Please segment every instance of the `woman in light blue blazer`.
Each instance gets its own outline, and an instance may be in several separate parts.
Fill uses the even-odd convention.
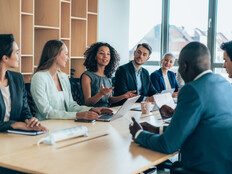
[[[106,113],[112,113],[112,110],[102,107],[96,108],[92,108],[84,106],[80,106],[74,101],[71,93],[71,89],[69,80],[67,75],[59,70],[65,67],[66,63],[68,60],[68,51],[66,45],[62,41],[56,40],[49,40],[45,45],[43,49],[39,65],[32,79],[31,84],[31,93],[34,101],[36,105],[36,116],[39,120],[52,119],[80,119],[93,120],[98,119],[99,115],[97,114]]]

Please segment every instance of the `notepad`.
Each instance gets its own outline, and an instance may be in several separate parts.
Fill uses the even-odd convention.
[[[18,134],[25,135],[34,136],[46,133],[45,131],[39,131],[27,130],[23,130],[16,129],[12,130],[8,130],[5,132],[9,133]]]

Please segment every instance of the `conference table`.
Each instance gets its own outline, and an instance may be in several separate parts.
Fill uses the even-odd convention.
[[[155,111],[149,114],[143,114],[139,111],[129,111],[122,117],[110,122],[100,122],[90,123],[74,122],[74,120],[50,120],[42,121],[42,124],[48,128],[50,132],[55,130],[78,126],[86,126],[88,129],[88,136],[77,137],[58,142],[54,145],[41,144],[37,147],[37,141],[45,136],[45,134],[34,136],[29,136],[5,133],[0,133],[0,166],[3,167],[19,171],[30,173],[52,173],[56,174],[63,173],[100,174],[122,174],[139,173],[166,160],[173,155],[164,154],[147,149],[133,142],[131,135],[129,130],[130,119],[133,115],[138,122],[146,121],[157,126],[161,125],[164,122],[160,118],[159,111]],[[119,107],[116,107],[111,109],[116,112]],[[134,107],[140,106],[136,102],[133,106]]]

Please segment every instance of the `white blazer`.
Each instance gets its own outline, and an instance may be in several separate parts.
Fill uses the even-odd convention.
[[[54,119],[75,119],[76,117],[76,113],[79,112],[87,111],[91,109],[90,107],[83,106],[79,106],[73,99],[71,92],[71,89],[69,80],[67,74],[66,74],[62,72],[58,72],[58,77],[60,81],[64,96],[64,102],[59,95],[58,90],[51,75],[48,71],[42,71],[34,74],[31,81],[31,93],[34,101],[36,105],[35,110],[36,108],[36,116],[39,120]]]

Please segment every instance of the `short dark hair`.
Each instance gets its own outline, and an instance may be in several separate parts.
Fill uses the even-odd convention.
[[[36,72],[49,69],[53,64],[55,61],[57,56],[61,53],[63,44],[65,43],[59,40],[49,40],[45,45],[43,49],[39,64],[37,69]]]
[[[232,62],[232,41],[230,41],[228,42],[222,43],[220,48],[225,51],[226,51],[226,52]]]
[[[152,51],[152,50],[151,46],[147,43],[140,43],[142,44],[138,44],[136,49],[137,49],[141,46],[145,48],[149,51],[149,57],[151,55]]]
[[[183,61],[188,62],[191,67],[199,74],[204,71],[210,69],[210,58],[211,58],[209,50],[205,45],[199,42],[194,41],[189,43],[181,50],[179,58],[179,61]]]
[[[84,64],[82,65],[86,66],[86,68],[88,71],[95,72],[98,70],[97,67],[97,62],[95,58],[100,47],[104,46],[109,48],[110,52],[110,56],[111,58],[109,64],[105,67],[104,74],[109,78],[111,78],[112,74],[115,72],[116,68],[117,67],[120,60],[120,58],[117,52],[110,44],[103,42],[97,42],[93,44],[84,52],[85,59],[86,57]]]
[[[7,57],[11,57],[12,51],[13,53],[13,45],[14,39],[13,34],[0,34],[0,61],[1,61],[3,56],[6,55]]]

